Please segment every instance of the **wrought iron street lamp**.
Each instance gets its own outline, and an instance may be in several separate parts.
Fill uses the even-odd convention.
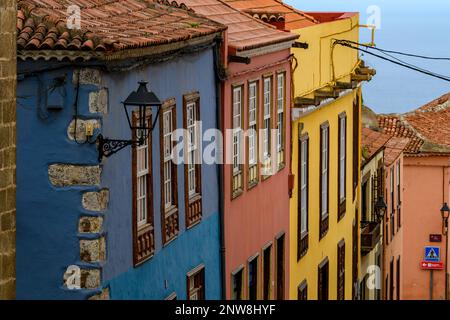
[[[382,220],[387,209],[387,206],[384,200],[383,196],[380,196],[375,204],[375,211],[377,218],[378,221],[382,221]]]
[[[448,221],[450,213],[450,209],[447,203],[444,203],[443,206],[440,211],[441,211],[442,221],[442,234],[445,235],[445,288],[445,299],[448,300],[448,283],[449,285],[448,269],[447,265],[448,259]]]
[[[162,103],[156,95],[152,91],[148,91],[147,86],[147,82],[143,81],[140,81],[137,91],[133,91],[126,99],[124,102],[122,102],[130,129],[131,130],[138,130],[143,132],[141,133],[136,140],[127,140],[111,139],[105,138],[100,134],[97,139],[98,139],[99,161],[101,161],[103,157],[108,157],[129,145],[136,145],[138,146],[144,144],[145,140],[154,128],[159,115]],[[157,108],[157,113],[151,127],[147,124],[146,115],[153,108]],[[138,123],[134,125],[132,121],[132,112],[137,110],[138,116]]]

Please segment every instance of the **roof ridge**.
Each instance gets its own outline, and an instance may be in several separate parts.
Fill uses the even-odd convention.
[[[292,10],[306,18],[312,22],[313,22],[317,24],[321,23],[318,20],[304,12],[296,8],[285,3],[281,0],[273,0],[276,2]]]

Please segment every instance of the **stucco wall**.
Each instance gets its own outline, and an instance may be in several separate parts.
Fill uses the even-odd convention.
[[[430,271],[421,270],[419,263],[424,259],[424,246],[439,246],[441,250],[441,261],[444,261],[445,239],[444,235],[441,243],[430,243],[429,234],[442,234],[442,220],[440,212],[443,202],[449,202],[450,198],[449,190],[450,180],[450,157],[433,157],[404,157],[404,204],[403,208],[404,226],[403,262],[402,299],[422,299],[426,300],[430,298]],[[434,271],[433,276],[434,280],[433,299],[444,299],[445,285],[444,271]]]
[[[290,142],[290,108],[291,104],[290,85],[291,81],[290,72],[290,64],[287,60],[290,50],[285,50],[274,53],[253,57],[250,65],[231,63],[229,72],[232,76],[224,85],[224,118],[225,128],[232,128],[231,118],[232,114],[232,85],[243,84],[245,88],[243,96],[244,128],[247,129],[248,117],[248,98],[247,87],[249,81],[259,80],[258,95],[259,101],[258,112],[259,116],[258,127],[261,128],[262,118],[263,76],[273,75],[272,104],[272,119],[275,124],[274,113],[276,102],[276,72],[284,71],[286,76],[285,147],[286,166],[276,174],[263,181],[260,175],[259,184],[249,190],[247,187],[247,172],[244,173],[244,192],[232,201],[231,190],[231,165],[224,165],[224,189],[226,272],[226,296],[230,298],[231,273],[239,267],[244,266],[244,279],[248,279],[246,275],[248,271],[248,259],[259,252],[259,259],[258,267],[260,272],[262,261],[262,248],[272,242],[272,280],[275,281],[275,254],[275,239],[280,233],[285,233],[285,285],[285,297],[287,297],[287,286],[289,279],[288,253],[289,249],[289,204],[288,185]],[[271,295],[273,298],[275,289],[273,285]],[[225,154],[227,154],[227,147],[225,143]],[[262,282],[262,276],[258,280]]]
[[[178,170],[180,218],[180,236],[165,248],[161,249],[159,151],[159,126],[153,131],[153,174],[156,256],[134,269],[132,258],[131,151],[129,147],[98,164],[98,152],[95,143],[84,143],[83,128],[86,120],[95,123],[95,133],[101,132],[106,137],[114,139],[130,139],[130,131],[121,103],[131,91],[136,90],[138,80],[150,80],[149,88],[162,99],[175,98],[177,102],[177,126],[182,127],[181,96],[196,89],[200,92],[201,114],[203,129],[216,127],[216,104],[212,50],[207,50],[163,63],[120,73],[106,73],[93,69],[82,69],[78,77],[79,70],[65,69],[21,76],[18,88],[18,179],[17,289],[17,298],[40,299],[83,299],[102,293],[98,298],[122,298],[163,299],[174,291],[180,299],[186,296],[186,273],[201,263],[205,264],[206,298],[220,298],[219,255],[218,194],[217,165],[202,165],[203,189],[203,221],[188,231],[184,228],[184,176],[181,165]],[[47,109],[46,96],[54,78],[64,76],[63,109],[56,111]],[[79,266],[86,275],[79,290],[69,290],[65,285],[68,266]],[[77,82],[75,78],[80,79],[78,102],[78,142],[74,141],[70,128],[73,119]],[[46,62],[21,62],[19,70],[50,67]],[[80,226],[88,219],[93,222],[87,233]]]
[[[15,206],[15,198],[16,192],[15,185],[16,181],[15,177],[16,157],[15,155],[16,135],[16,46],[15,42],[16,36],[16,0],[2,0],[0,4],[0,116],[0,242],[2,245],[0,249],[0,263],[2,267],[0,270],[0,299],[13,299],[15,295],[15,220],[16,213]]]

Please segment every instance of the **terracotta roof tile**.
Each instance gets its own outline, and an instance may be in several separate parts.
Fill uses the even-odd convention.
[[[187,11],[155,3],[151,0],[79,0],[75,3],[81,8],[81,30],[69,29],[66,22],[67,16],[67,0],[18,0],[17,27],[17,44],[18,50],[73,50],[96,51],[116,51],[126,49],[138,48],[187,40],[223,31],[226,27],[215,22]]]
[[[270,21],[270,17],[276,13],[284,16],[285,26],[285,30],[294,30],[314,25],[318,23],[316,19],[306,13],[284,3],[280,0],[223,0],[228,4],[239,10],[250,13],[255,13],[254,10],[258,10],[260,12],[256,12],[257,16],[264,21]]]
[[[214,21],[228,26],[228,33],[229,45],[237,51],[242,51],[297,39],[298,35],[278,30],[272,26],[263,22],[253,18],[249,15],[240,11],[225,3],[219,0],[158,0],[159,3],[169,4],[173,6],[181,7],[183,6]]]
[[[400,115],[381,115],[378,117],[379,125],[387,134],[398,137],[405,137],[410,139],[407,148],[407,153],[435,153],[450,152],[450,93],[448,93],[411,112]]]
[[[390,166],[401,154],[406,148],[410,140],[406,138],[396,137],[380,132],[367,128],[363,128],[362,131],[363,160],[367,161],[380,150],[384,148],[384,162],[386,166]]]

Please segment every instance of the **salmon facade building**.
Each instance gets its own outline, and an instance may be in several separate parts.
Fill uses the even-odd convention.
[[[413,111],[404,114],[382,115],[378,117],[379,126],[386,134],[409,139],[403,159],[398,165],[403,169],[403,174],[397,175],[396,165],[389,171],[386,182],[388,193],[395,200],[388,207],[389,219],[386,223],[386,242],[390,241],[387,248],[397,248],[393,252],[385,251],[385,291],[384,295],[386,299],[415,299],[419,300],[436,299],[445,299],[446,289],[446,274],[449,270],[440,270],[434,271],[432,284],[430,288],[430,271],[421,269],[421,263],[424,259],[426,246],[439,247],[441,252],[441,261],[445,263],[445,255],[446,241],[440,209],[445,202],[450,203],[450,126],[450,92],[437,99]],[[392,192],[392,185],[401,184],[403,189],[398,192]],[[438,235],[437,240],[433,239],[432,235]]]
[[[352,299],[358,296],[358,274],[360,257],[359,232],[360,142],[361,81],[370,80],[375,72],[364,65],[357,52],[339,45],[336,40],[359,41],[359,14],[344,12],[331,13],[302,12],[278,0],[253,1],[237,0],[225,0],[232,6],[280,29],[294,33],[301,36],[291,50],[293,57],[293,102],[291,110],[291,133],[292,155],[290,160],[292,177],[290,188],[292,195],[290,202],[290,268],[289,299]]]
[[[223,76],[221,80],[221,130],[224,134],[224,147],[223,152],[225,164],[222,171],[223,185],[223,241],[222,253],[224,257],[223,283],[226,291],[224,297],[228,299],[283,299],[288,296],[289,267],[288,263],[289,243],[289,200],[288,187],[290,146],[291,64],[290,48],[298,35],[282,31],[237,10],[223,2],[214,0],[179,0],[178,6],[183,6],[212,20],[228,26],[221,51],[222,57]]]

